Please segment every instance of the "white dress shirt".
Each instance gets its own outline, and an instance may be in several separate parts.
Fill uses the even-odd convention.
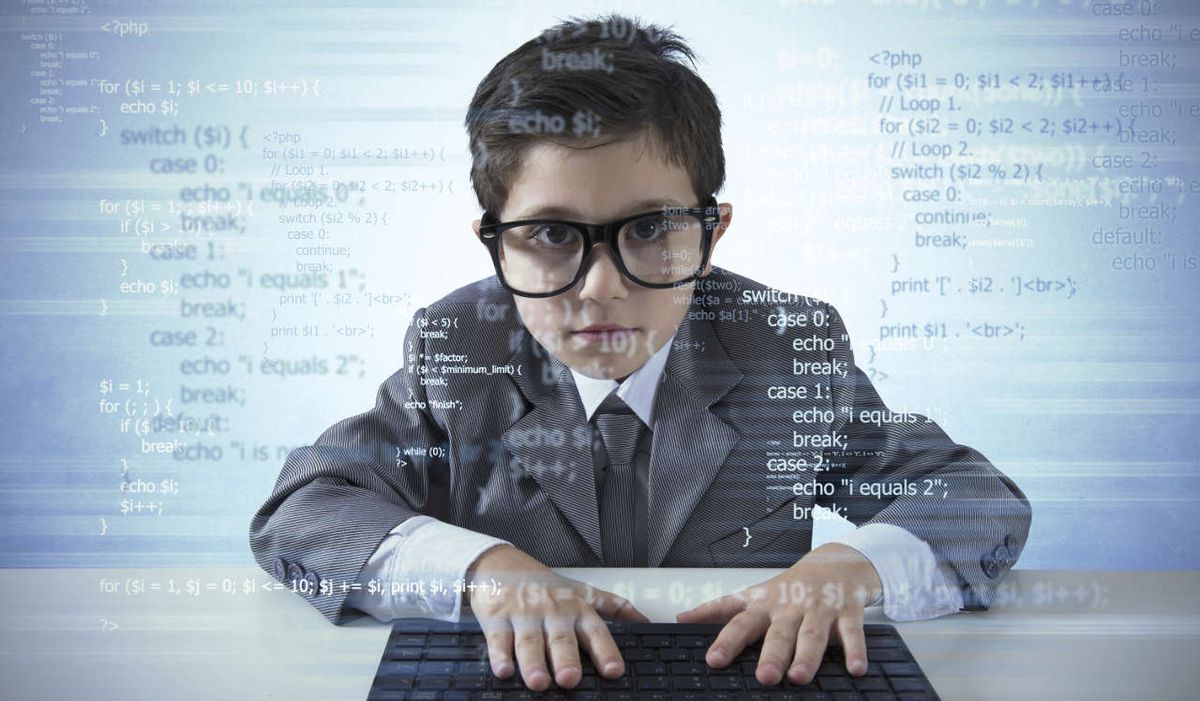
[[[462,597],[453,584],[462,581],[473,562],[489,548],[510,542],[449,524],[423,514],[406,519],[387,535],[362,569],[357,581],[362,587],[350,593],[346,605],[364,611],[382,622],[401,617],[424,617],[452,621],[460,619]],[[883,603],[885,616],[896,621],[922,620],[957,612],[963,603],[960,591],[948,583],[954,580],[940,567],[929,545],[904,529],[890,524],[868,524],[828,542],[838,542],[859,551],[874,567],[882,583],[883,595],[869,605]],[[647,426],[653,426],[654,400],[674,335],[637,370],[622,381],[590,378],[570,369],[588,420],[607,396],[614,391]],[[376,583],[376,594],[368,590],[372,578]]]

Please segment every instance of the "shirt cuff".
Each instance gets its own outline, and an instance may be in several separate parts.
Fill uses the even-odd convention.
[[[856,550],[871,562],[881,580],[882,595],[869,605],[878,605],[882,600],[885,616],[896,621],[926,620],[959,611],[963,604],[961,594],[950,582],[929,545],[903,528],[890,524],[874,523],[865,525],[830,541],[843,544]]]
[[[457,622],[461,616],[463,581],[469,568],[482,553],[496,545],[511,544],[507,541],[446,523],[426,515],[418,515],[409,518],[391,530],[371,557],[357,579],[362,586],[348,603],[382,621],[407,617],[425,617]],[[375,582],[373,593],[370,586],[372,578]]]

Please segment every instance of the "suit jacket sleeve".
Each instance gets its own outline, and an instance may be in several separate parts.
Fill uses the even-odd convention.
[[[825,304],[829,336],[832,341],[830,382],[834,413],[833,434],[844,436],[845,448],[829,452],[831,462],[821,479],[834,485],[834,496],[829,499],[841,515],[858,525],[881,523],[899,526],[930,545],[947,580],[960,587],[964,610],[983,610],[989,606],[1001,577],[1013,566],[1026,542],[1031,521],[1031,507],[1022,491],[975,449],[954,442],[926,416],[908,412],[890,412],[866,375],[855,363],[845,326],[835,307]],[[864,485],[872,489],[864,496]]]
[[[333,624],[346,623],[344,602],[362,568],[393,527],[422,512],[438,517],[444,502],[447,466],[443,458],[430,457],[428,448],[446,442],[443,433],[423,407],[426,401],[418,369],[423,363],[420,329],[424,311],[418,309],[405,337],[405,367],[391,375],[379,388],[374,408],[336,423],[321,434],[314,444],[294,449],[286,459],[270,496],[252,518],[249,534],[252,553],[258,565],[281,581],[307,580],[295,589]],[[404,456],[403,448],[419,448]]]

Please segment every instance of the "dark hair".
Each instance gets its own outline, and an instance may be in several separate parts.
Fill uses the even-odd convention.
[[[508,195],[508,187],[526,148],[536,141],[548,141],[571,147],[589,147],[642,134],[649,136],[667,162],[688,170],[698,201],[718,192],[725,181],[725,165],[720,133],[721,115],[715,96],[695,71],[695,54],[677,33],[653,24],[643,25],[638,19],[612,14],[591,19],[571,18],[547,29],[502,58],[478,85],[465,120],[472,160],[471,180],[482,209],[498,215]]]

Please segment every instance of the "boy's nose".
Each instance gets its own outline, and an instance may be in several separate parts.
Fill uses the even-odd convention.
[[[593,249],[591,259],[581,281],[580,298],[599,301],[608,299],[625,297],[627,293],[626,282],[616,264],[612,251],[607,244],[597,243]]]

